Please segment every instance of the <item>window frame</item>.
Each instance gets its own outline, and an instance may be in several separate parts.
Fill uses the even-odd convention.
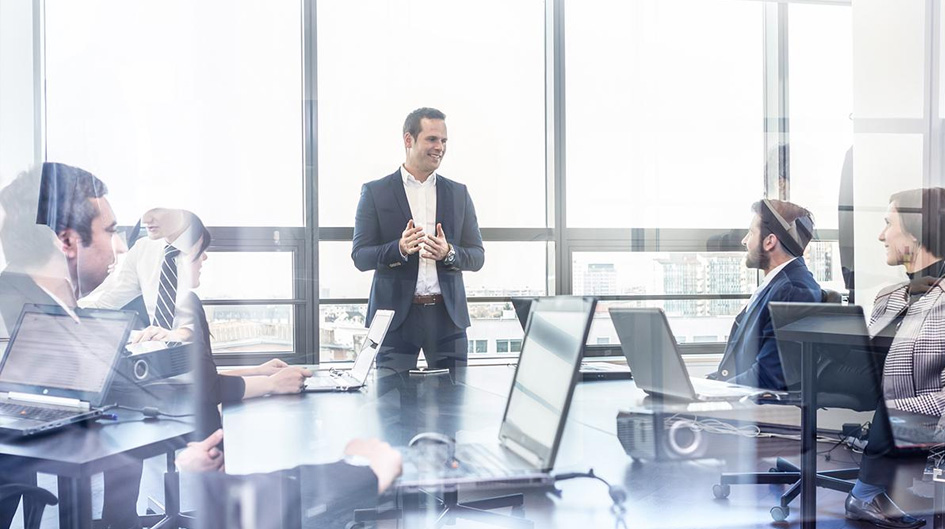
[[[566,153],[565,0],[545,0],[545,184],[545,228],[485,228],[481,230],[484,241],[547,242],[546,269],[547,295],[573,293],[571,262],[572,252],[656,251],[704,252],[707,238],[727,230],[624,228],[568,228],[566,201]],[[319,266],[318,243],[324,241],[351,242],[354,226],[318,226],[318,183],[317,0],[299,0],[302,31],[302,121],[303,145],[304,227],[255,227],[217,226],[209,227],[214,239],[209,251],[290,251],[293,255],[293,299],[203,300],[206,306],[270,304],[292,305],[295,325],[293,352],[270,354],[291,363],[318,364],[320,346],[318,322],[320,305],[367,303],[367,298],[319,298]],[[788,2],[765,3],[764,16],[764,106],[762,119],[765,151],[789,141],[788,46]],[[790,196],[790,168],[780,156],[775,168],[769,168],[765,179],[765,197],[788,200]],[[601,300],[711,299],[748,298],[748,295],[702,295],[600,296]],[[41,139],[45,153],[45,66],[43,62],[36,75],[37,115],[43,124]],[[251,365],[259,362],[262,353],[227,353],[217,356],[224,365]],[[593,356],[622,356],[619,344],[591,344],[586,352]],[[681,345],[684,353],[720,353],[723,343],[703,344]],[[44,29],[45,1],[39,0],[34,13],[35,27]],[[34,31],[34,47],[38,56],[45,54],[43,31]],[[817,241],[834,241],[838,239],[838,230],[819,230]],[[469,297],[470,303],[510,301],[511,297]],[[808,3],[851,6],[850,0],[799,0]],[[785,186],[779,186],[778,173],[785,175]]]

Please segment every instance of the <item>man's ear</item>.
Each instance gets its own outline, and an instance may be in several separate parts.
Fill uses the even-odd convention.
[[[81,239],[78,233],[73,228],[69,228],[64,230],[57,235],[60,245],[61,250],[68,260],[76,258]]]
[[[779,244],[779,241],[776,235],[770,234],[763,240],[763,248],[766,252],[770,252],[777,248]]]
[[[412,148],[412,146],[414,139],[409,132],[405,132],[407,133],[404,133],[404,142],[405,148]]]

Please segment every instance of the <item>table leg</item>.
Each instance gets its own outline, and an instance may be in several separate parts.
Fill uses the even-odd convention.
[[[945,481],[940,481],[941,475],[937,474],[933,476],[934,495],[933,508],[933,522],[932,529],[945,529]]]
[[[812,529],[816,527],[816,483],[817,461],[816,441],[817,429],[817,397],[815,379],[815,372],[814,343],[804,342],[801,361],[802,366],[801,390],[802,394],[801,441],[801,528],[806,529]]]
[[[91,477],[85,477],[75,478],[58,476],[59,522],[60,529],[92,529],[91,483]]]

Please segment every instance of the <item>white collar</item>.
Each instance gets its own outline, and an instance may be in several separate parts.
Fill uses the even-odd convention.
[[[423,182],[421,182],[402,165],[400,169],[402,180],[405,185],[412,184],[412,185],[425,186],[429,185],[435,187],[437,174],[434,172]]]
[[[794,257],[778,266],[765,275],[764,279],[758,290],[765,288],[785,267],[792,262],[798,258]]]

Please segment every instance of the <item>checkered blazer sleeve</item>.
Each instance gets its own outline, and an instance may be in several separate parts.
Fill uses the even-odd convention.
[[[940,284],[910,306],[894,339],[885,363],[883,377],[884,395],[888,406],[898,409],[940,417],[945,409],[945,294]]]

